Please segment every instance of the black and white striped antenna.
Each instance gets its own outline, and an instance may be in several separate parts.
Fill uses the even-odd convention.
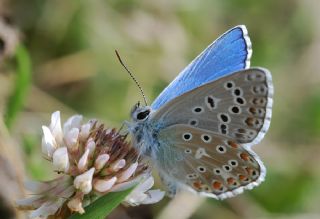
[[[120,63],[125,69],[130,76],[133,80],[139,89],[141,93],[144,100],[146,106],[148,105],[147,102],[146,97],[138,81],[137,80],[130,71],[124,63],[121,58],[117,50],[115,50],[115,52]]]

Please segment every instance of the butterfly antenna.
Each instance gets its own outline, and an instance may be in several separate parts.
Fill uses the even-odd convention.
[[[120,63],[125,69],[133,80],[139,89],[142,95],[146,106],[148,105],[147,102],[146,97],[139,83],[127,67],[122,60],[117,50],[115,50],[115,52]]]

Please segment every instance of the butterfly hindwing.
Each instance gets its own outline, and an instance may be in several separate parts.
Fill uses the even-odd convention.
[[[153,103],[151,107],[156,110],[165,104],[165,103],[182,94],[206,83],[229,74],[233,72],[248,68],[250,67],[250,60],[252,53],[250,40],[245,26],[241,25],[233,28],[228,31],[210,45],[197,57],[171,82],[167,88],[162,91],[162,92]]]
[[[245,189],[250,189],[263,181],[265,174],[265,169],[259,158],[250,150],[245,149],[241,144],[238,144],[231,139],[226,138],[222,135],[218,135],[212,132],[187,125],[173,125],[160,131],[158,138],[159,139],[158,164],[160,166],[160,172],[165,180],[169,185],[170,190],[179,187],[169,182],[175,182],[176,184],[207,196],[221,199],[233,196],[240,193]]]
[[[207,130],[227,138],[233,139],[238,143],[242,143],[250,146],[257,143],[262,139],[268,128],[270,123],[273,91],[271,75],[266,69],[258,68],[249,69],[233,73],[230,75],[208,83],[179,96],[162,107],[150,118],[151,122],[155,121],[162,128],[177,124],[186,124],[200,129]]]

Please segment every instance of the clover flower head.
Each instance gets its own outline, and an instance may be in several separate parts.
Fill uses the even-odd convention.
[[[42,140],[42,152],[44,157],[48,160],[52,162],[54,169],[58,172],[60,176],[50,181],[40,182],[26,182],[26,188],[33,193],[33,196],[28,198],[17,201],[18,208],[26,210],[32,210],[30,217],[33,218],[37,217],[46,218],[51,215],[57,215],[62,207],[66,207],[72,212],[78,212],[82,215],[85,211],[84,208],[94,200],[107,193],[121,191],[136,186],[125,200],[125,204],[134,206],[141,204],[151,204],[159,201],[164,197],[164,192],[157,190],[150,190],[154,182],[148,162],[141,156],[138,157],[138,152],[126,140],[126,136],[121,135],[114,129],[107,129],[95,119],[84,123],[81,115],[75,115],[69,118],[62,127],[59,110],[51,115],[51,122],[49,126],[42,126],[43,135]]]

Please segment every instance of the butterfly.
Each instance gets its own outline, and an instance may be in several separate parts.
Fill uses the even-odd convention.
[[[247,30],[244,24],[233,28],[226,32],[210,45],[183,70],[161,93],[150,106],[141,106],[136,103],[131,112],[131,120],[128,124],[128,129],[132,137],[133,143],[140,153],[150,158],[157,169],[170,197],[174,196],[178,191],[185,189],[204,196],[220,199],[231,197],[243,192],[244,189],[251,189],[259,184],[265,179],[266,169],[259,157],[250,148],[262,140],[269,127],[271,118],[273,89],[271,74],[268,70],[260,67],[250,68],[250,59],[252,54],[251,43]]]

